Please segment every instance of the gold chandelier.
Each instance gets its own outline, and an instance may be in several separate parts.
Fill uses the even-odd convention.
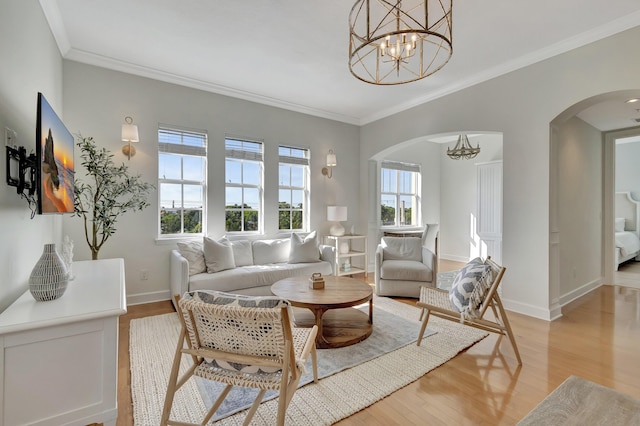
[[[471,159],[476,157],[480,151],[479,143],[475,149],[470,144],[467,135],[461,134],[459,137],[454,149],[447,148],[447,155],[453,159]]]
[[[357,0],[351,11],[349,19],[350,28],[349,67],[352,74],[362,81],[378,85],[392,85],[412,82],[431,75],[443,67],[450,59],[452,52],[452,0]]]

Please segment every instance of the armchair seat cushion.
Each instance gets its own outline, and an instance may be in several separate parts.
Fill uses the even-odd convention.
[[[389,280],[416,281],[432,281],[433,275],[433,271],[421,262],[409,260],[385,260],[380,267],[380,279]]]

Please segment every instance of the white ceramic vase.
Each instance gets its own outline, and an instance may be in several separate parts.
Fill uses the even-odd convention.
[[[57,252],[55,244],[45,244],[42,255],[34,267],[29,278],[29,288],[32,295],[37,301],[48,301],[56,299],[62,296],[66,290],[68,282],[68,272],[65,263]]]

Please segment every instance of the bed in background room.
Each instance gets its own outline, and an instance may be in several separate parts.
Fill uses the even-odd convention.
[[[634,259],[640,261],[640,231],[639,227],[640,221],[640,202],[633,199],[629,192],[617,192],[615,195],[615,241],[616,259],[615,270],[617,271],[620,264],[629,260]]]

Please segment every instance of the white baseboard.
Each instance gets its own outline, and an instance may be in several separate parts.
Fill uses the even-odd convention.
[[[127,306],[156,302],[168,300],[171,300],[170,292],[168,289],[163,291],[153,292],[133,294],[127,295]]]
[[[448,254],[441,254],[440,253],[439,258],[443,260],[447,260],[465,263],[469,262],[470,259],[468,257],[452,255]]]
[[[558,310],[554,310],[546,309],[524,303],[518,302],[508,299],[502,298],[503,305],[506,310],[544,320],[549,321],[556,319],[561,316],[561,312]]]
[[[597,288],[601,286],[603,281],[602,277],[585,284],[578,288],[564,295],[560,296],[560,306],[563,306],[573,301]]]

